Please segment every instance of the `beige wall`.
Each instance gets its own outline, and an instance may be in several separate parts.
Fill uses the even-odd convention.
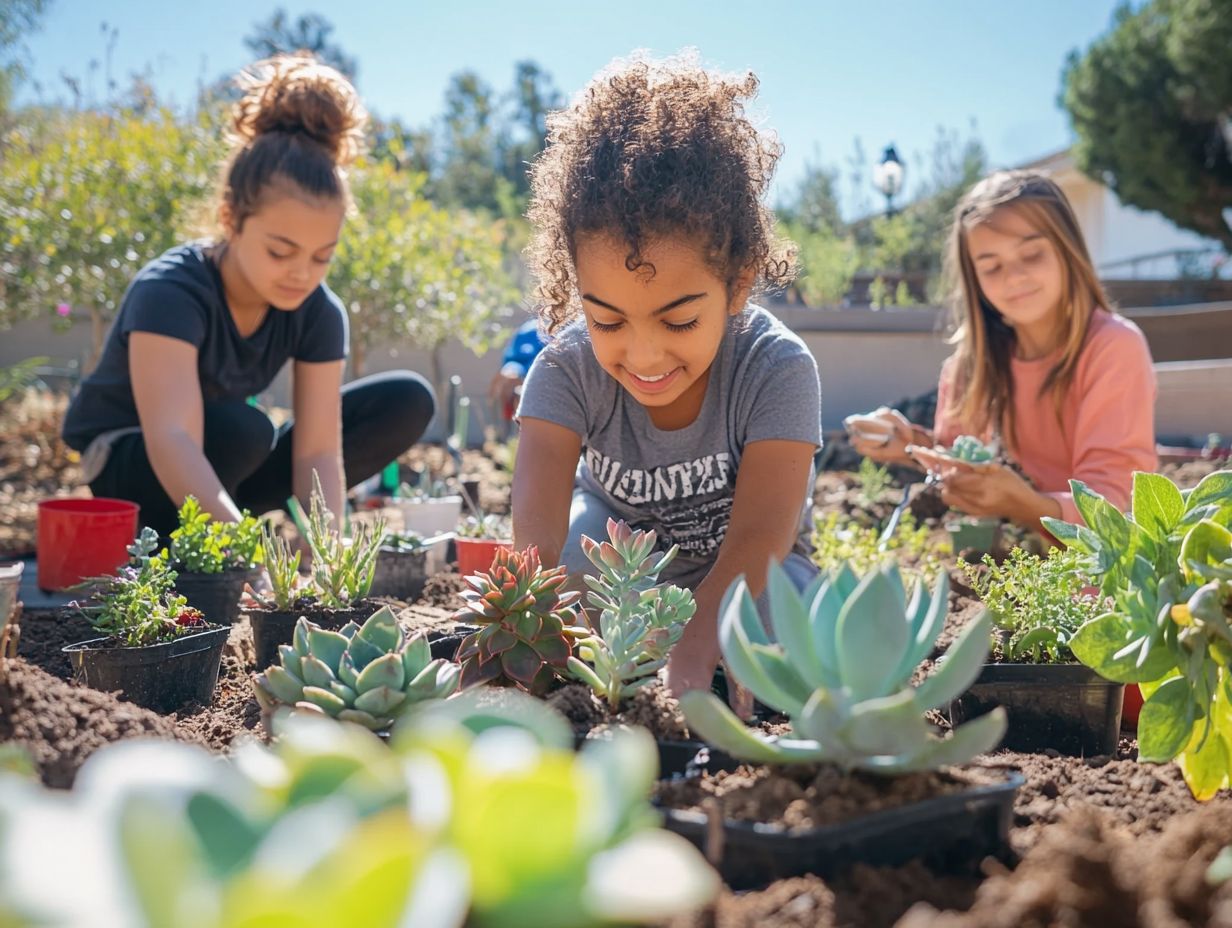
[[[774,310],[799,333],[817,360],[822,383],[824,427],[838,429],[844,416],[928,391],[935,386],[940,366],[950,350],[936,330],[938,313],[925,309],[871,311],[864,309],[820,311],[777,305]],[[1179,362],[1156,365],[1161,379],[1156,431],[1163,436],[1204,435],[1212,430],[1232,435],[1232,360],[1207,363]],[[88,327],[82,326],[67,334],[54,334],[45,323],[27,323],[0,333],[0,365],[7,365],[33,355],[50,355],[56,364],[86,357],[89,349]],[[461,376],[465,392],[472,398],[471,442],[482,440],[484,425],[492,420],[486,397],[487,382],[499,365],[500,348],[478,358],[457,344],[445,346],[442,357],[444,371]],[[432,363],[426,352],[401,349],[372,353],[367,373],[405,367],[429,375]],[[289,371],[285,370],[262,399],[269,405],[288,405]],[[444,431],[436,423],[427,437],[439,441]]]

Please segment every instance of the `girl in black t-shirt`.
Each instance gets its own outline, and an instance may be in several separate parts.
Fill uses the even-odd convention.
[[[316,471],[331,511],[342,513],[345,488],[370,476],[413,444],[424,432],[435,410],[432,389],[423,378],[405,371],[381,374],[342,386],[348,332],[345,307],[323,282],[349,205],[344,169],[359,152],[367,116],[353,87],[340,73],[306,55],[284,55],[258,63],[240,77],[245,93],[233,111],[233,150],[225,165],[218,212],[223,232],[218,241],[175,247],[141,270],[127,292],[99,364],[73,399],[64,426],[65,441],[82,452],[85,476],[94,494],[133,500],[141,505],[142,522],[166,534],[175,526],[177,508],[190,493],[217,519],[236,520],[242,507],[258,513],[281,507],[291,493],[306,501]],[[265,390],[288,358],[294,362],[294,420],[278,427],[246,398]]]

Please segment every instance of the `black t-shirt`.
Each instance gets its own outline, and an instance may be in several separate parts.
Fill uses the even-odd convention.
[[[129,370],[129,334],[135,331],[150,332],[183,340],[198,348],[198,378],[205,403],[245,399],[266,389],[289,358],[312,363],[345,359],[348,347],[347,313],[339,298],[322,283],[295,311],[269,310],[257,331],[247,338],[241,336],[225,303],[223,285],[217,266],[206,254],[207,243],[198,242],[174,247],[144,267],[130,284],[109,334],[98,366],[83,382],[69,406],[62,432],[67,445],[82,452],[101,433],[139,425]]]

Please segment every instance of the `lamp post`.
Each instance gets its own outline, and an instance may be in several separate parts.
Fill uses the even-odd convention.
[[[873,168],[873,185],[886,197],[886,217],[894,215],[893,199],[902,189],[905,172],[904,166],[898,157],[893,144],[885,148],[881,161]]]

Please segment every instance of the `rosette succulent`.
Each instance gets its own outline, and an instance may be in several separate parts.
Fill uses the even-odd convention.
[[[624,521],[607,520],[608,541],[599,542],[582,535],[581,546],[598,573],[584,577],[591,591],[587,600],[600,610],[598,632],[578,641],[576,657],[569,658],[569,671],[589,686],[615,710],[632,691],[655,681],[657,672],[666,664],[668,651],[677,642],[696,608],[691,591],[674,586],[655,586],[659,575],[678,553],[676,545],[660,556],[655,554],[656,532],[631,529]]]
[[[776,641],[770,640],[743,578],[730,587],[720,608],[720,643],[729,672],[761,701],[791,718],[791,734],[768,736],[750,730],[712,693],[690,690],[680,700],[691,731],[738,758],[765,763],[831,762],[847,768],[891,775],[963,762],[996,746],[1005,732],[1006,716],[1000,707],[940,737],[925,717],[925,711],[945,706],[975,681],[988,653],[991,623],[985,612],[962,633],[935,670],[918,686],[911,686],[912,673],[931,650],[946,618],[949,585],[943,574],[932,595],[919,583],[908,599],[896,567],[883,567],[859,579],[846,566],[831,576],[822,575],[801,594],[773,561],[768,576],[771,620]]]
[[[456,621],[480,627],[462,641],[457,656],[461,669],[461,684],[464,688],[485,683],[513,686],[541,696],[553,679],[566,671],[574,640],[589,633],[572,625],[580,592],[560,592],[567,581],[566,567],[542,569],[537,548],[532,546],[521,552],[500,549],[490,569],[465,578],[473,588],[462,594],[468,603],[454,614]]]
[[[408,639],[387,606],[373,614],[361,627],[351,622],[337,632],[323,629],[301,617],[296,625],[292,644],[279,647],[280,661],[254,678],[255,696],[263,708],[272,711],[281,704],[323,713],[341,720],[354,722],[374,731],[387,731],[409,707],[430,699],[443,699],[455,693],[458,685],[458,667],[444,660],[432,660],[427,639],[418,635]]]
[[[978,438],[970,435],[960,435],[954,441],[948,450],[948,454],[953,458],[971,463],[985,463],[993,460],[995,456],[992,450]]]

